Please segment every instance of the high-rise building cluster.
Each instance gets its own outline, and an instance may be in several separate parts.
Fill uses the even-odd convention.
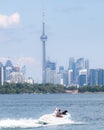
[[[81,86],[89,84],[89,76],[88,78],[89,72],[89,62],[88,60],[84,60],[84,58],[80,58],[75,61],[76,60],[72,57],[70,58],[69,59],[69,64],[67,69],[64,68],[64,66],[60,66],[58,72],[57,71],[56,67],[56,63],[52,62],[48,60],[46,63],[46,83],[61,84],[65,85],[66,86],[74,86],[78,85]]]
[[[22,68],[15,66],[17,67],[13,66],[13,65],[11,60],[7,60],[5,65],[4,66],[2,62],[0,62],[0,86],[2,86],[4,82],[13,83],[24,83],[25,81],[25,66],[22,67]]]
[[[89,66],[89,62],[88,58],[86,61],[84,58],[80,58],[76,60],[73,57],[69,58],[69,64],[67,69],[64,68],[64,66],[60,66],[58,71],[57,73],[56,64],[55,62],[52,62],[48,60],[46,63],[46,83],[61,84],[65,85],[66,86],[84,86],[88,85],[93,86],[103,86],[104,84],[104,69],[100,68],[101,69],[90,69]]]

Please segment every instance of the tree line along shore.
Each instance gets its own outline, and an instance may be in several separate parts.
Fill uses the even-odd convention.
[[[87,86],[79,87],[77,88],[76,86],[66,87],[62,85],[48,84],[50,83],[44,84],[37,84],[21,83],[4,83],[4,85],[0,87],[0,94],[16,94],[31,93],[45,93],[43,94],[48,93],[70,93],[76,90],[76,92],[80,93],[93,92],[104,92],[104,86]]]

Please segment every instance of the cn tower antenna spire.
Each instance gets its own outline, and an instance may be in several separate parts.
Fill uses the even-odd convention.
[[[45,34],[45,12],[44,11],[42,16],[43,18],[43,34]]]
[[[46,83],[46,44],[45,46],[47,39],[47,35],[45,33],[45,14],[43,10],[43,13],[42,18],[43,16],[42,28],[43,28],[41,37],[40,38],[42,42],[43,58],[43,60],[42,65],[43,63],[42,68],[42,83]]]
[[[42,14],[43,20],[44,23],[45,21],[45,11],[44,9]]]

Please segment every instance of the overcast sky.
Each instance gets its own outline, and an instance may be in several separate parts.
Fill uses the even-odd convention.
[[[40,37],[42,33],[42,13],[45,9],[45,14],[46,32],[48,39],[46,45],[46,54],[49,59],[57,63],[57,69],[61,65],[65,66],[66,70],[68,67],[69,57],[73,57],[76,59],[82,57],[86,59],[89,59],[90,63],[90,68],[104,68],[104,0],[0,0],[0,61],[3,61],[5,64],[5,59],[11,59],[16,65],[23,66],[25,63],[27,71],[25,75],[31,76],[37,81],[41,82],[42,60],[42,44],[40,40]]]

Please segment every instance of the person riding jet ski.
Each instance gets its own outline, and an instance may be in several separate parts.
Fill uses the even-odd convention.
[[[56,108],[55,112],[54,113],[56,117],[63,117],[63,115],[67,115],[65,114],[69,112],[67,110],[65,110],[62,112],[61,113],[61,109]]]

